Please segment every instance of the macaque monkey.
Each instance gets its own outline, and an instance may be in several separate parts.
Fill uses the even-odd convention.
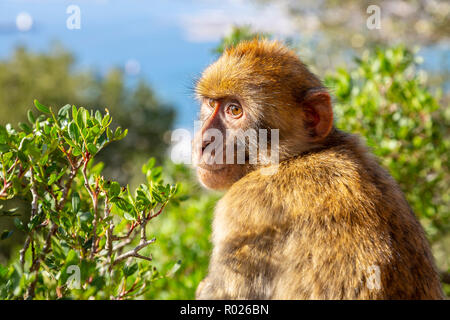
[[[215,209],[212,240],[214,245],[207,277],[200,283],[196,295],[198,299],[442,299],[443,295],[439,279],[424,232],[396,182],[377,162],[357,136],[339,131],[334,127],[331,97],[319,79],[308,70],[295,53],[278,42],[263,40],[252,40],[227,49],[219,59],[205,70],[196,85],[196,94],[201,102],[200,115],[203,125],[194,139],[194,156],[199,180],[206,188],[227,190]],[[239,132],[277,129],[278,141],[275,149],[271,136],[267,138],[268,148],[266,157],[258,154],[253,164],[249,155],[250,142],[244,144],[245,156],[242,162],[237,161],[237,152],[225,161],[225,156],[230,146],[238,148]],[[267,161],[276,151],[278,162]]]

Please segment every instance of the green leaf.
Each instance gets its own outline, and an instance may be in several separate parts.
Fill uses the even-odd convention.
[[[75,120],[76,122],[77,118],[78,111],[75,105],[73,105],[72,108],[72,118],[74,122]]]
[[[78,264],[79,259],[78,256],[77,252],[72,249],[68,252],[65,263],[67,265],[71,265]]]
[[[102,117],[101,112],[97,110],[95,113],[95,118],[100,126],[101,124],[102,126]]]
[[[149,159],[147,163],[143,165],[142,169],[142,173],[146,174],[147,172],[147,171],[151,170],[154,166],[156,162],[156,159],[153,157]]]
[[[95,155],[97,152],[97,148],[94,144],[90,143],[88,143],[87,146],[87,148],[89,152],[91,155]]]
[[[10,236],[14,233],[12,232],[14,231],[4,230],[1,235],[0,238],[2,240],[4,240],[10,237],[12,237]]]
[[[86,126],[88,119],[90,118],[89,111],[83,108],[78,111],[82,113],[82,118],[84,126]]]
[[[16,228],[22,231],[26,231],[27,229],[23,223],[20,219],[16,217],[15,219],[14,217],[14,224]]]
[[[72,196],[72,209],[74,213],[77,213],[80,209],[80,197],[78,193],[79,192],[74,192]]]
[[[38,214],[31,218],[29,224],[28,222],[28,227],[31,231],[32,230],[41,223],[42,216]]]
[[[138,269],[138,264],[136,263],[131,264],[133,265],[125,265],[123,268],[123,272],[125,277],[128,277],[134,274]]]
[[[55,173],[52,173],[50,176],[48,181],[47,184],[48,185],[50,186],[51,185],[56,181],[58,177],[57,176]]]
[[[69,125],[69,135],[72,140],[76,143],[77,142],[80,135],[79,129],[78,128],[76,124],[72,121],[71,121]]]
[[[120,190],[121,188],[119,183],[114,181],[113,181],[110,186],[109,191],[110,189],[110,197],[115,197],[119,195],[120,194]]]
[[[124,218],[127,220],[132,221],[136,220],[135,216],[133,215],[134,211],[130,212],[132,213],[128,212],[124,212]]]
[[[6,210],[0,210],[0,216],[19,216],[21,215],[15,212],[20,208],[15,207],[17,208],[14,208]]]
[[[82,154],[82,151],[81,150],[78,146],[76,146],[74,147],[73,148],[72,154],[75,156],[78,156]]]
[[[78,212],[77,214],[78,218],[79,216],[80,222],[87,223],[93,220],[93,215],[89,212]]]
[[[122,132],[123,132],[121,127],[120,126],[116,128],[114,135],[114,139],[119,139],[120,135],[121,137]]]
[[[0,144],[6,144],[8,141],[8,136],[9,136],[7,131],[6,128],[0,125]]]
[[[75,120],[79,128],[82,129],[85,127],[83,119],[83,113],[84,115],[83,108],[80,108],[77,112],[76,116],[76,120]]]
[[[36,120],[34,116],[32,111],[30,110],[28,110],[27,115],[28,121],[32,124],[33,124],[37,121]]]
[[[162,175],[162,167],[157,167],[152,170],[151,171],[151,176],[152,180],[157,181],[159,180]]]
[[[91,133],[95,136],[97,136],[98,135],[100,131],[100,127],[97,125],[93,126],[91,129]]]
[[[45,106],[40,103],[39,102],[39,101],[35,99],[34,102],[35,105],[38,110],[44,113],[50,114],[50,110],[49,108]]]
[[[10,147],[6,144],[0,144],[0,152],[3,153],[7,153],[5,152],[9,151]]]
[[[77,253],[75,250],[71,249],[67,254],[64,264],[64,266],[62,270],[61,271],[61,276],[58,282],[59,285],[63,285],[67,284],[67,281],[69,277],[69,275],[67,271],[70,266],[74,266],[78,267],[79,262],[79,258]]]
[[[69,109],[71,108],[70,104],[67,104],[61,108],[60,109],[58,112],[58,117],[61,118],[68,118],[69,114]]]
[[[128,129],[126,129],[117,137],[115,138],[118,140],[120,140],[126,137],[128,133]]]
[[[115,199],[115,203],[116,205],[120,210],[127,211],[132,207],[130,203],[126,200],[120,197],[118,197]]]
[[[32,132],[32,129],[25,123],[19,122],[19,128],[28,134]]]
[[[114,136],[113,138],[113,134],[110,128],[107,128],[106,133],[107,131],[107,136],[108,140],[111,140],[109,141],[113,140]]]
[[[103,117],[102,124],[103,127],[107,127],[109,123],[110,118],[109,114],[107,114]]]

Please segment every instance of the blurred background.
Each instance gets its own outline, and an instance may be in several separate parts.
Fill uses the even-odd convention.
[[[206,273],[210,250],[210,223],[215,202],[222,194],[205,191],[197,184],[190,168],[170,161],[170,130],[185,128],[192,132],[198,111],[192,89],[203,68],[215,60],[226,46],[259,35],[284,41],[323,79],[334,95],[338,127],[362,135],[383,164],[399,182],[426,231],[442,276],[445,290],[449,295],[450,243],[450,175],[449,171],[450,131],[450,79],[450,2],[434,0],[401,1],[317,0],[313,1],[277,0],[173,0],[143,1],[94,0],[76,1],[48,0],[0,0],[0,124],[12,123],[13,127],[26,120],[26,111],[32,108],[33,98],[56,109],[68,103],[94,109],[108,108],[117,124],[129,129],[129,137],[102,152],[100,159],[105,162],[105,174],[133,187],[143,180],[139,169],[152,155],[164,167],[167,180],[180,183],[186,199],[180,206],[171,207],[151,225],[151,231],[158,238],[158,244],[150,248],[162,278],[153,282],[154,287],[145,298],[166,299],[193,298],[196,286]],[[12,259],[12,251],[22,239],[19,233],[0,243],[0,264]],[[12,222],[4,218],[0,223],[0,229]],[[380,20],[373,22],[378,9]],[[7,208],[18,203],[5,203]]]

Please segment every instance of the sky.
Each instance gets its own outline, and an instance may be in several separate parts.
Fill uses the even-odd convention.
[[[157,1],[129,0],[125,1],[101,0],[67,1],[59,0],[0,0],[0,59],[8,57],[19,44],[35,51],[46,51],[53,42],[57,41],[75,54],[78,68],[92,68],[101,74],[113,67],[123,68],[126,72],[129,84],[142,77],[148,81],[162,100],[175,106],[178,112],[176,127],[191,128],[197,116],[197,106],[192,94],[193,83],[204,68],[216,58],[212,51],[217,45],[222,36],[226,34],[234,23],[243,24],[250,23],[261,30],[287,36],[293,29],[286,14],[281,7],[274,5],[268,7],[255,5],[248,1],[230,0],[161,0]],[[67,29],[67,20],[73,12],[66,13],[70,5],[78,5],[80,12],[80,29]],[[269,28],[266,21],[271,21]]]

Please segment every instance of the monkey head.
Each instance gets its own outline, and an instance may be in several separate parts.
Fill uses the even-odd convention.
[[[195,88],[196,95],[201,104],[200,111],[201,129],[197,132],[193,142],[194,149],[193,156],[200,182],[205,186],[212,189],[226,189],[246,174],[265,163],[258,153],[256,161],[252,161],[249,150],[252,145],[252,133],[258,135],[261,129],[278,130],[278,159],[282,161],[318,146],[325,141],[333,126],[333,115],[330,96],[317,77],[311,73],[294,52],[276,41],[252,40],[227,49],[218,60],[205,69]]]

